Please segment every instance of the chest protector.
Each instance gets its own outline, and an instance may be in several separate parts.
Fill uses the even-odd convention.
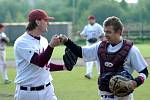
[[[123,44],[121,48],[116,52],[115,53],[111,53],[107,52],[107,48],[109,44],[107,41],[102,41],[102,42],[99,47],[98,50],[98,55],[100,62],[100,75],[98,79],[98,82],[99,88],[101,91],[105,91],[110,92],[109,86],[109,82],[110,78],[120,72],[124,71],[124,70],[123,66],[127,56],[130,50],[133,45],[133,43],[131,41],[127,40],[123,40]]]

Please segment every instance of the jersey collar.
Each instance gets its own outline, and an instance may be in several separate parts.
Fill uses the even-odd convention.
[[[26,35],[34,39],[39,40],[41,39],[41,35],[40,37],[34,36],[26,32],[25,33]]]
[[[34,36],[30,34],[29,35],[38,40],[40,40],[41,37]]]

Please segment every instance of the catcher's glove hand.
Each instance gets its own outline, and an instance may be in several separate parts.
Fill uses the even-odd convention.
[[[131,80],[132,82],[132,80],[126,77],[120,75],[116,75],[114,76],[110,79],[109,86],[111,92],[115,95],[119,97],[127,96],[128,95],[133,92],[132,84]]]
[[[1,42],[8,43],[9,41],[9,39],[7,38],[1,38]]]
[[[63,59],[66,69],[70,71],[72,70],[74,65],[76,64],[77,60],[78,57],[75,55],[74,56],[74,52],[73,54],[69,48],[66,48],[65,50],[65,54],[63,55]]]

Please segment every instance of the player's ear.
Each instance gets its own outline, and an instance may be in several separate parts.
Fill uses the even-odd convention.
[[[39,20],[37,20],[35,21],[38,26],[40,25],[40,24]]]
[[[117,32],[116,33],[120,35],[122,34],[122,31],[121,30],[117,30]]]

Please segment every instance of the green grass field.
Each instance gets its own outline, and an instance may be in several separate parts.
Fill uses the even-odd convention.
[[[97,76],[95,68],[94,71],[94,77],[92,80],[88,80],[83,77],[85,72],[85,68],[83,67],[76,67],[73,71],[69,72],[66,71],[62,72],[56,72],[52,73],[52,75],[54,79],[53,83],[54,85],[56,94],[58,98],[58,100],[99,100],[98,94],[97,81]],[[2,83],[2,79],[0,74],[0,100],[13,100],[13,95],[15,92],[15,84],[13,83],[9,85],[5,85]],[[143,86],[141,86],[138,88],[136,90],[134,94],[135,100],[149,100],[150,96],[149,89],[150,91],[150,78],[148,78]],[[139,45],[135,45],[141,50],[142,53],[145,58],[150,58],[150,52],[149,54],[150,46],[149,44],[137,44]],[[64,46],[60,46],[55,48],[53,53],[52,58],[57,59],[62,59],[62,55],[64,54]],[[14,60],[13,47],[7,47],[7,60]],[[10,67],[9,69],[8,67],[8,73],[11,80],[14,80],[16,72],[14,67]],[[10,66],[12,65],[7,65]],[[150,68],[149,71],[150,73]]]
[[[144,57],[149,58],[150,58],[150,53],[149,52],[150,48],[150,44],[137,44],[136,46],[139,48]],[[53,53],[52,58],[57,59],[62,59],[62,55],[64,54],[64,48],[66,47],[62,46],[57,47],[55,48]],[[11,46],[7,47],[6,51],[7,49],[6,53],[7,51],[7,54],[6,59],[9,60],[14,60],[14,57],[13,48],[14,47]]]
[[[85,69],[84,67],[76,67],[73,71],[69,72],[66,71],[62,72],[56,72],[52,73],[53,79],[53,86],[54,84],[56,94],[58,98],[58,100],[99,100],[98,94],[97,83],[97,77],[95,68],[94,70],[94,78],[91,80],[86,79],[83,77]],[[141,86],[135,90],[134,96],[135,100],[149,100],[150,96],[149,89],[150,91],[150,78],[148,78],[143,86]],[[8,85],[4,85],[1,81],[0,85],[0,100],[13,100],[13,96],[12,96],[15,92],[15,85],[16,84],[12,83]],[[15,74],[15,68],[10,68],[8,69],[9,75],[11,80],[14,80]],[[0,79],[1,80],[1,76]],[[149,70],[150,72],[150,69]],[[6,97],[7,96],[9,97]]]

